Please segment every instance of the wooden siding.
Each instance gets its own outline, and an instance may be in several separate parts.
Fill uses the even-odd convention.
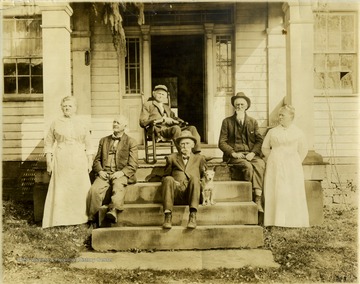
[[[236,7],[236,21],[235,38],[236,42],[235,59],[235,92],[241,91],[251,98],[252,102],[251,108],[248,111],[249,115],[257,119],[261,128],[264,131],[267,125],[268,114],[267,113],[267,40],[265,31],[267,27],[267,3],[238,3]]]
[[[359,144],[359,97],[320,97],[316,96],[314,101],[315,101],[314,107],[315,143],[314,148],[319,154],[323,155],[326,161],[332,161],[334,154],[337,158],[337,162],[346,161],[346,163],[356,163],[359,156],[360,147]],[[333,145],[332,147],[331,141],[333,141]]]
[[[119,70],[117,54],[113,44],[113,39],[108,27],[101,23],[95,23],[92,28],[91,47],[92,51],[91,68],[91,104],[92,126],[92,135],[94,148],[96,148],[100,138],[110,134],[112,131],[112,121],[115,115],[120,114],[120,95]]]
[[[2,145],[3,155],[3,161],[19,161],[36,160],[43,156],[44,119],[43,118],[43,101],[30,101],[28,102],[3,102],[2,112],[3,125],[2,123],[3,131],[3,141]]]

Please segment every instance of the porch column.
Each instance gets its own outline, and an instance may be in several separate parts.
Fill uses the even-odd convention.
[[[62,113],[60,107],[60,102],[63,97],[71,95],[71,39],[70,18],[73,12],[72,8],[68,5],[59,3],[47,3],[41,5],[42,12],[42,16],[43,70],[44,97],[43,99],[44,115],[45,129],[46,133],[51,122]]]
[[[214,133],[214,111],[213,113],[214,107],[214,80],[215,80],[214,76],[213,49],[213,34],[214,24],[204,24],[205,33],[206,39],[206,83],[205,104],[206,108],[205,113],[205,132],[207,135],[207,140],[206,138],[208,144],[216,144],[217,142]]]
[[[278,116],[278,109],[283,103],[284,99],[286,96],[286,37],[284,34],[284,29],[283,16],[282,3],[268,3],[268,19],[267,40],[268,62],[268,110],[269,118],[268,116],[269,126],[273,126],[276,124]]]
[[[150,97],[151,97],[152,88],[151,87],[151,60],[150,56],[151,52],[150,47],[150,26],[148,25],[142,25],[141,28],[143,44],[143,51],[142,55],[143,59],[143,89],[145,101]]]
[[[91,119],[91,61],[90,38],[90,33],[88,9],[84,3],[74,3],[73,29],[72,44],[72,52],[73,62],[72,66],[73,80],[73,95],[76,97],[78,104],[77,114],[83,116],[89,123]]]
[[[313,68],[313,20],[312,5],[310,0],[305,0],[301,1],[290,1],[282,6],[285,13],[285,23],[287,47],[287,93],[285,102],[294,106],[296,111],[295,116],[295,123],[305,132],[310,150],[314,150],[314,99]]]

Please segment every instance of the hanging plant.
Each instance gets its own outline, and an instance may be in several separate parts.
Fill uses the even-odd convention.
[[[138,24],[142,26],[145,22],[144,11],[144,3],[125,3],[127,2],[119,3],[112,2],[110,3],[93,3],[93,8],[96,16],[100,15],[101,18],[104,24],[109,26],[111,30],[113,38],[113,43],[116,50],[119,58],[126,56],[126,39],[125,32],[123,26],[123,18],[122,14],[131,6],[135,6],[138,13]]]

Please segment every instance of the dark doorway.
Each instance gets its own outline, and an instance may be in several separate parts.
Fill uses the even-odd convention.
[[[158,84],[166,84],[170,91],[171,101],[172,107],[177,108],[178,116],[197,128],[199,133],[203,141],[205,136],[204,133],[204,40],[202,35],[182,35],[180,36],[152,36],[151,41],[151,49],[152,87]]]

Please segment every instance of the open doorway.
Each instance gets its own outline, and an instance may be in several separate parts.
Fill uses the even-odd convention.
[[[172,108],[177,108],[178,116],[197,128],[203,142],[205,137],[204,104],[204,40],[203,35],[177,35],[175,36],[152,36],[151,41],[151,61],[152,83],[153,87],[158,84],[166,84],[170,91],[171,103]]]

